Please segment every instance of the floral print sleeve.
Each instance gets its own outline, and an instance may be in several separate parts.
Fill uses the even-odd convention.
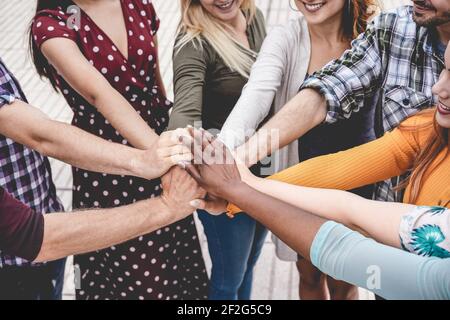
[[[427,257],[450,258],[450,209],[439,207],[424,207],[418,206],[411,212],[404,215],[400,225],[400,237],[403,249],[412,253]]]

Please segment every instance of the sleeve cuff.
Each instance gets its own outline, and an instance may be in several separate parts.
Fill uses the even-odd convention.
[[[339,226],[341,225],[333,221],[329,221],[322,225],[322,226],[319,230],[314,239],[310,249],[310,256],[312,264],[317,267],[320,265],[320,261],[321,253],[323,252],[323,248],[326,243],[327,239],[331,232],[334,228]]]
[[[41,251],[44,239],[44,235],[45,225],[44,215],[40,214],[38,214],[38,220],[36,228],[36,241],[33,242],[28,257],[23,257],[29,261],[34,261],[38,256]]]
[[[319,79],[314,76],[310,76],[301,86],[300,90],[307,89],[312,89],[318,91],[325,98],[327,105],[328,110],[326,118],[325,123],[333,123],[337,122],[340,118],[339,110],[340,106],[340,103],[333,90],[328,87],[323,81]]]
[[[17,98],[12,94],[5,91],[1,92],[0,90],[0,108],[6,105],[12,104],[12,103],[16,101]]]

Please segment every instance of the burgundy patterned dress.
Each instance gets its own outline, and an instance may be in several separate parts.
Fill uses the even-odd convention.
[[[129,242],[100,251],[75,257],[75,262],[79,267],[81,274],[81,289],[77,291],[77,299],[205,299],[207,294],[207,275],[193,218],[189,217],[185,220]],[[81,25],[74,25],[67,22],[71,15],[66,8],[61,7],[56,10],[46,10],[38,13],[33,24],[33,36],[38,47],[47,40],[56,37],[69,39],[76,42],[84,56],[96,69],[100,71],[113,87],[125,97],[147,123],[160,135],[165,129],[168,121],[168,112],[171,104],[162,93],[161,89],[155,79],[158,56],[153,40],[160,24],[150,0],[116,0],[121,2],[128,35],[128,59],[122,54],[110,39],[85,12],[81,11]],[[73,208],[109,208],[133,203],[140,200],[158,196],[161,192],[160,179],[149,181],[133,177],[107,175],[73,168]],[[99,112],[82,97],[61,77],[53,70],[58,85],[74,113],[73,124],[84,130],[107,140],[128,145],[127,141],[119,134]]]

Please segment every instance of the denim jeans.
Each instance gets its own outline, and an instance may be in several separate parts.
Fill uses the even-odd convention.
[[[66,259],[62,259],[52,262],[50,262],[42,266],[6,267],[0,269],[0,300],[61,300],[62,296],[64,280],[64,274]]]
[[[213,216],[202,210],[198,210],[198,215],[203,225],[205,233],[207,238],[209,251],[212,262],[212,270],[209,288],[209,300],[249,300],[251,296],[251,292],[253,279],[253,270],[262,249],[267,233],[267,229],[263,226],[245,214],[240,214],[232,219],[228,218],[225,214],[218,216]]]

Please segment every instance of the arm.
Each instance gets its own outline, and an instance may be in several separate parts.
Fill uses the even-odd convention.
[[[367,27],[367,31],[353,42],[351,50],[345,52],[341,59],[332,62],[304,82],[300,93],[289,102],[244,146],[238,150],[239,158],[251,164],[278,149],[283,147],[302,136],[307,132],[325,120],[331,123],[343,117],[348,118],[355,112],[359,111],[366,103],[372,99],[376,92],[382,75],[382,59],[378,44],[378,29],[383,29],[381,17]]]
[[[153,179],[158,177],[179,161],[190,160],[191,156],[190,150],[181,146],[180,140],[175,138],[183,132],[164,133],[158,141],[157,145],[151,150],[139,150],[119,144],[108,142],[73,126],[50,119],[38,109],[31,106],[19,100],[15,100],[12,104],[3,106],[0,110],[0,134],[8,137],[17,142],[48,156],[61,160],[73,166],[93,171],[119,175],[131,175],[149,179]]]
[[[158,136],[138,114],[136,111],[122,95],[112,87],[99,71],[94,68],[86,59],[81,52],[74,41],[62,38],[53,38],[44,42],[41,47],[42,52],[49,61],[69,84],[104,116],[118,132],[130,142],[134,147],[141,149],[152,149],[157,142]]]
[[[222,129],[219,137],[230,149],[234,149],[239,146],[245,143],[247,137],[251,137],[262,121],[266,118],[269,113],[276,94],[280,87],[285,73],[285,68],[289,47],[289,42],[285,28],[279,27],[275,27],[265,39],[257,59],[252,68],[249,80],[245,86],[239,99],[225,123]]]
[[[365,288],[386,299],[430,300],[441,299],[450,300],[450,259],[426,258],[380,244],[376,242],[333,222],[327,222],[318,232],[311,248],[311,262],[323,272],[338,280],[341,280]]]
[[[207,133],[195,135],[196,145],[193,150],[196,161],[202,161],[200,165],[186,164],[186,169],[202,188],[213,196],[237,203],[252,217],[267,227],[276,235],[303,256],[309,256],[309,249],[316,233],[322,224],[326,222],[323,218],[317,217],[289,204],[264,194],[250,187],[242,181],[237,167],[233,161],[228,162],[233,159],[227,148],[217,140],[211,143]],[[215,154],[213,161],[209,158],[210,154]],[[200,200],[191,202],[195,206]]]
[[[112,209],[101,209],[68,214],[61,213],[45,215],[45,231],[41,250],[35,261],[48,261],[74,254],[79,254],[102,249],[137,237],[154,231],[185,218],[195,210],[189,205],[189,201],[204,194],[193,180],[182,170],[174,167],[163,179],[164,194],[160,197],[142,201],[131,205]]]
[[[238,158],[245,162],[249,167],[275,151],[289,144],[303,135],[324,121],[326,116],[326,103],[324,98],[315,90],[307,89],[301,91],[292,99],[253,136],[244,144],[239,147],[236,151]]]
[[[315,266],[325,273],[337,279],[342,280],[373,291],[383,297],[390,299],[450,299],[450,260],[446,259],[425,258],[379,244],[333,222],[329,222],[295,207],[261,193],[244,184],[240,179],[238,169],[234,164],[203,164],[199,166],[188,165],[187,169],[197,182],[209,192],[215,195],[237,203],[254,218],[266,226],[291,247],[305,257],[309,257]],[[211,147],[209,142],[203,142],[204,150]],[[212,146],[220,154],[221,146]],[[196,158],[200,157],[197,152]]]
[[[399,240],[399,231],[401,219],[405,214],[411,211],[414,206],[406,204],[396,203],[390,203],[368,200],[354,194],[345,191],[303,187],[290,185],[285,183],[255,177],[246,181],[251,187],[263,193],[323,218],[341,223],[354,230],[357,230],[380,242],[394,247],[401,248],[401,244]]]
[[[397,176],[405,172],[411,168],[420,149],[420,143],[416,139],[415,134],[419,131],[414,129],[426,121],[427,117],[416,116],[408,120],[406,124],[392,132],[386,133],[383,137],[371,142],[345,151],[308,160],[274,175],[267,179],[309,187],[345,190],[349,190]],[[261,187],[255,183],[256,188],[262,188],[276,197],[284,195],[270,188],[271,182],[262,182]],[[244,180],[254,179],[246,170],[242,169]],[[427,135],[425,131],[423,141],[426,141]]]
[[[168,126],[169,130],[186,127],[188,125],[193,126],[202,120],[203,96],[203,91],[206,84],[206,79],[208,55],[206,51],[207,44],[204,43],[201,49],[197,43],[197,47],[191,42],[179,49],[175,44],[173,61],[174,79],[174,103]]]

